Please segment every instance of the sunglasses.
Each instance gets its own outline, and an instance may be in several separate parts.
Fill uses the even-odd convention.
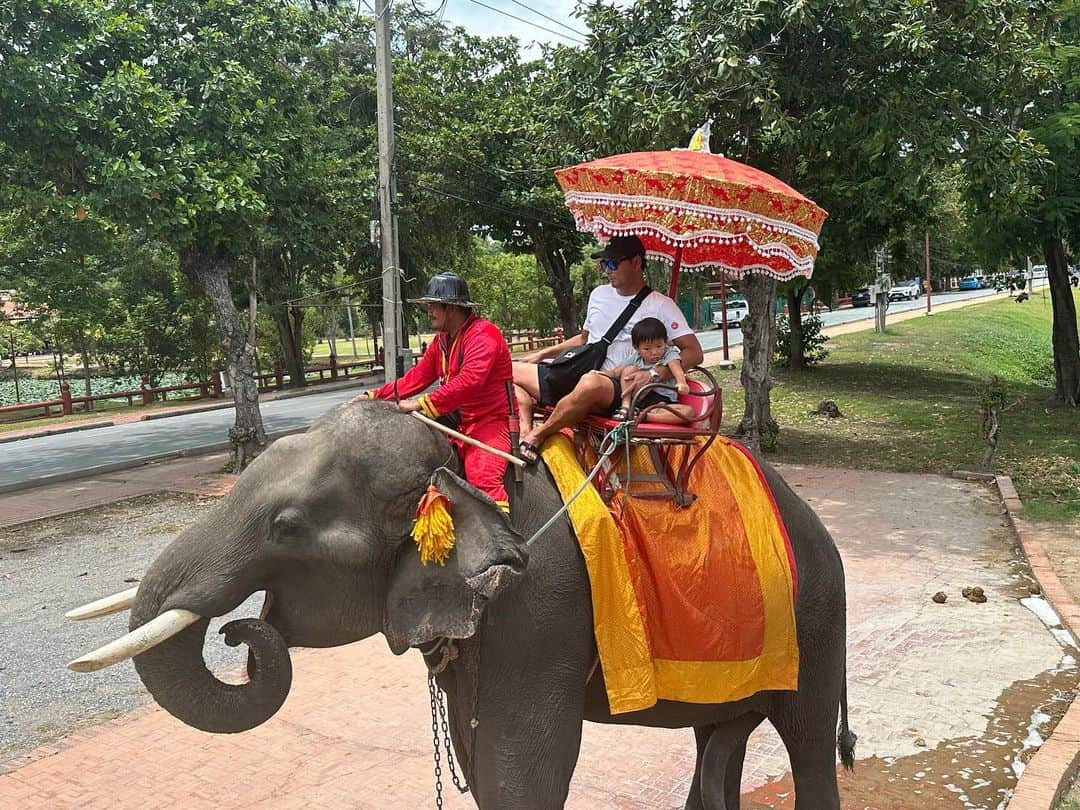
[[[611,272],[615,270],[621,262],[623,260],[617,260],[609,258],[606,258],[599,261],[599,268],[604,272]]]

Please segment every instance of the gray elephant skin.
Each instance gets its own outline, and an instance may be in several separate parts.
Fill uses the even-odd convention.
[[[799,579],[796,615],[800,660],[798,691],[764,692],[734,703],[703,705],[662,701],[648,710],[611,716],[593,634],[589,581],[580,549],[568,521],[561,519],[527,549],[524,543],[562,504],[544,465],[529,469],[516,488],[512,520],[457,475],[458,462],[444,436],[383,402],[343,405],[303,434],[279,439],[240,476],[231,492],[162,551],[142,580],[130,618],[132,630],[171,608],[185,608],[205,618],[134,659],[139,676],[161,706],[190,726],[213,732],[243,732],[269,719],[285,701],[291,681],[290,646],[325,647],[347,644],[381,632],[396,654],[452,638],[460,654],[436,678],[447,696],[453,744],[477,805],[484,810],[563,807],[579,752],[583,720],[694,730],[698,757],[686,808],[737,808],[746,737],[766,717],[775,726],[789,753],[799,810],[839,809],[836,774],[837,722],[842,703],[839,750],[845,766],[852,762],[854,739],[846,724],[844,575],[839,554],[825,526],[770,466],[762,464],[793,544]],[[207,670],[201,653],[209,617],[224,615],[261,589],[268,593],[261,617],[234,621],[221,630],[228,644],[248,644],[248,684],[225,685]],[[422,565],[410,533],[416,505],[432,478],[451,501],[458,542],[445,566]],[[424,656],[430,667],[442,660],[438,649]]]

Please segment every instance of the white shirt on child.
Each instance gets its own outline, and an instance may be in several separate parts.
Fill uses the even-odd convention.
[[[653,317],[665,324],[669,341],[693,333],[677,305],[667,296],[654,290],[645,298],[609,347],[602,371],[633,363],[637,354],[633,347],[630,336],[634,325],[644,318]],[[599,341],[634,297],[619,295],[609,283],[593,289],[589,298],[586,316],[583,328],[589,333],[588,343]]]
[[[656,364],[649,364],[640,354],[636,354],[633,365],[637,368],[643,370],[649,370],[657,366],[667,366],[671,360],[676,360],[680,358],[681,353],[678,347],[668,344],[662,357]],[[670,401],[676,401],[678,397],[676,381],[672,378],[663,381],[659,381],[662,387],[651,389],[658,395]]]

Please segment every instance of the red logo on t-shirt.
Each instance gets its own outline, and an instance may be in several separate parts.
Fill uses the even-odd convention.
[[[676,322],[672,322],[671,324],[671,328],[674,329],[678,329],[678,323]]]

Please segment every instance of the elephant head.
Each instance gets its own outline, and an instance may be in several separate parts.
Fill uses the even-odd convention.
[[[71,664],[73,669],[95,669],[134,654],[137,672],[158,703],[185,723],[210,732],[235,732],[250,729],[272,716],[283,703],[291,684],[290,646],[328,647],[349,643],[382,631],[395,654],[441,637],[464,638],[474,635],[484,607],[523,574],[528,555],[503,511],[455,474],[457,458],[441,435],[380,402],[362,402],[336,410],[306,433],[278,440],[242,473],[231,493],[173,541],[154,562],[142,580],[132,606],[129,637]],[[248,683],[224,684],[207,669],[201,653],[209,619],[230,612],[259,590],[268,595],[260,618],[228,623],[222,630],[228,645],[248,644]],[[410,535],[414,510],[430,481],[449,498],[457,542],[445,564],[422,565]]]

